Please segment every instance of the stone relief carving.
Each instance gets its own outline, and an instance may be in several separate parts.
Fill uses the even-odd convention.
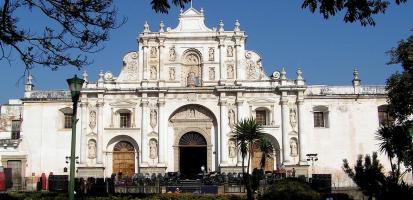
[[[155,47],[151,47],[150,52],[150,57],[153,58],[157,58],[157,48]]]
[[[254,52],[250,51],[247,51],[245,55],[246,59],[246,75],[247,79],[254,80],[260,80],[266,76],[262,68],[261,57],[260,59],[259,55]]]
[[[113,74],[109,71],[105,73],[104,76],[104,80],[107,81],[113,81],[114,79]]]
[[[96,127],[96,112],[95,110],[91,110],[89,113],[89,126],[92,130],[93,129]]]
[[[233,64],[229,64],[228,66],[227,64],[227,78],[229,79],[233,79],[234,77],[234,65]]]
[[[215,80],[215,68],[214,67],[210,67],[209,70],[208,74],[209,72],[209,80]]]
[[[9,123],[8,122],[10,121],[7,116],[0,116],[0,130],[6,130],[6,127],[7,129]]]
[[[205,109],[202,107],[194,105],[190,105],[192,106],[187,106],[179,109],[176,113],[171,119],[171,121],[178,120],[186,120],[190,119],[205,120],[212,120],[214,116],[210,116],[210,112]]]
[[[229,109],[228,114],[228,118],[229,122],[228,123],[231,128],[233,128],[235,124],[235,113],[233,109]]]
[[[93,159],[96,158],[96,152],[97,154],[96,147],[96,141],[92,139],[88,141],[88,157],[89,159]]]
[[[124,69],[123,70],[125,74],[123,75],[121,79],[126,80],[136,80],[137,78],[137,72],[138,64],[137,60],[138,58],[138,54],[135,52],[131,52],[126,55],[123,60]]]
[[[199,64],[199,60],[197,56],[193,54],[190,54],[186,56],[185,61],[186,64],[194,65],[198,65]]]
[[[297,140],[295,138],[291,138],[290,141],[290,154],[293,158],[294,157],[298,156],[298,147]]]
[[[197,95],[194,93],[190,93],[186,95],[186,97],[187,101],[192,102],[196,101],[197,99]]]
[[[169,61],[175,61],[176,59],[176,54],[175,47],[171,47],[173,48],[170,48],[169,53]]]
[[[236,156],[236,144],[235,140],[231,139],[230,139],[228,143],[228,147],[229,155],[230,158],[235,158]]]
[[[157,124],[157,111],[155,109],[151,109],[150,114],[150,126],[153,128],[155,128]]]
[[[175,80],[176,76],[175,78],[175,69],[176,68],[173,67],[169,68],[169,80]]]
[[[158,156],[158,144],[156,139],[151,139],[149,142],[149,155],[150,159],[156,159]]]
[[[289,112],[290,124],[293,129],[295,129],[295,128],[297,124],[297,110],[293,107],[291,107]]]
[[[209,55],[209,59],[207,60],[211,61],[214,61],[214,48],[209,48],[208,55]]]
[[[157,78],[157,70],[156,66],[151,66],[150,71],[150,79],[152,80],[156,80]]]
[[[228,46],[227,49],[227,57],[233,57],[233,47],[232,46]]]

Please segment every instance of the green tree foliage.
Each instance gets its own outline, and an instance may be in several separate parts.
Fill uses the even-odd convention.
[[[402,181],[393,173],[386,176],[383,172],[383,167],[380,163],[377,157],[377,153],[374,152],[371,158],[369,154],[364,157],[364,164],[363,161],[363,156],[360,155],[353,170],[350,166],[347,160],[344,159],[343,169],[348,176],[358,185],[361,191],[371,199],[375,198],[379,200],[394,199],[413,199],[413,188]]]
[[[293,179],[287,178],[287,179],[276,181],[269,189],[260,199],[265,200],[296,200],[300,199],[311,200],[320,200],[320,194],[310,187],[307,183]]]
[[[262,130],[262,126],[256,122],[254,118],[247,118],[249,119],[244,119],[238,122],[235,126],[233,133],[237,143],[238,150],[240,151],[242,159],[242,171],[244,175],[244,181],[247,191],[247,198],[252,200],[253,196],[253,191],[251,177],[249,172],[251,160],[252,155],[253,157],[254,150],[253,152],[255,146],[258,146],[262,153],[262,157],[267,157],[267,158],[272,156],[272,147],[271,143],[266,140],[264,133]],[[247,171],[245,172],[244,162],[247,157],[247,168],[246,166]],[[263,166],[265,165],[265,158],[261,161],[260,165]]]
[[[0,4],[0,60],[9,62],[14,58],[10,58],[11,52],[17,53],[25,65],[26,69],[30,69],[37,65],[42,65],[55,70],[62,66],[72,66],[80,68],[90,62],[85,54],[95,52],[101,49],[101,43],[109,39],[108,32],[117,27],[125,21],[123,20],[119,22],[116,18],[117,12],[113,4],[112,0],[46,0],[3,0]],[[36,24],[36,30],[41,30],[38,32],[33,30],[32,24],[28,24],[28,15],[22,15],[22,13],[29,13],[47,18],[47,24]]]
[[[327,19],[332,16],[335,16],[338,12],[342,11],[346,12],[345,13],[343,21],[352,23],[355,22],[359,22],[363,26],[372,25],[373,27],[376,23],[373,17],[378,14],[383,14],[390,5],[390,1],[382,0],[304,0],[301,8],[307,8],[313,13],[319,10],[320,14],[322,14],[325,19]],[[399,5],[408,1],[406,0],[394,0],[395,4]]]

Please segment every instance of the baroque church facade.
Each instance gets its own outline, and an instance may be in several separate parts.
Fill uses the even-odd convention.
[[[179,172],[189,177],[200,172],[203,165],[207,171],[240,172],[242,163],[232,132],[235,124],[245,118],[254,117],[262,126],[267,138],[273,146],[273,157],[266,162],[265,171],[294,168],[297,175],[308,175],[312,173],[331,173],[335,184],[344,186],[351,183],[341,169],[342,159],[346,158],[350,161],[355,161],[358,155],[377,151],[378,147],[374,137],[381,121],[386,119],[386,94],[384,86],[362,86],[356,70],[351,86],[306,85],[300,67],[293,74],[294,78],[288,79],[284,69],[274,72],[269,76],[264,72],[260,55],[253,51],[245,49],[246,35],[238,22],[229,30],[224,29],[224,23],[220,21],[217,28],[208,28],[204,23],[204,11],[191,8],[180,13],[178,26],[172,30],[161,22],[156,32],[145,23],[143,32],[139,34],[138,50],[126,54],[123,59],[123,66],[119,75],[115,76],[110,72],[100,72],[96,82],[88,81],[88,75],[84,73],[85,82],[81,93],[78,112],[76,151],[77,161],[76,168],[78,177],[110,177],[112,173],[122,172],[122,174]],[[72,105],[69,91],[35,91],[29,76],[23,99],[13,100],[1,106],[0,143],[0,166],[13,168],[21,175],[21,179],[43,173],[68,174],[69,165],[66,161],[70,151]],[[252,159],[251,169],[258,166],[261,154],[257,150]],[[318,160],[308,160],[307,154],[317,154]]]

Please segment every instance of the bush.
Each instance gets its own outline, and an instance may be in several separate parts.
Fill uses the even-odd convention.
[[[304,182],[302,182],[296,179],[290,178],[289,178],[277,181],[272,185],[270,187],[268,190],[260,199],[265,200],[298,200],[296,199],[305,200],[320,200],[320,194],[311,188],[311,186]]]

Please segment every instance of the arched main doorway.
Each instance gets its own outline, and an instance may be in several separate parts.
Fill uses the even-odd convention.
[[[200,133],[194,132],[188,132],[181,137],[179,141],[179,163],[181,176],[184,178],[194,179],[201,171],[201,167],[203,166],[207,169],[207,143],[204,137]]]
[[[120,141],[114,146],[113,153],[113,173],[119,174],[117,173],[121,172],[123,174],[121,175],[129,176],[133,176],[135,172],[135,150],[132,144],[126,141]]]

